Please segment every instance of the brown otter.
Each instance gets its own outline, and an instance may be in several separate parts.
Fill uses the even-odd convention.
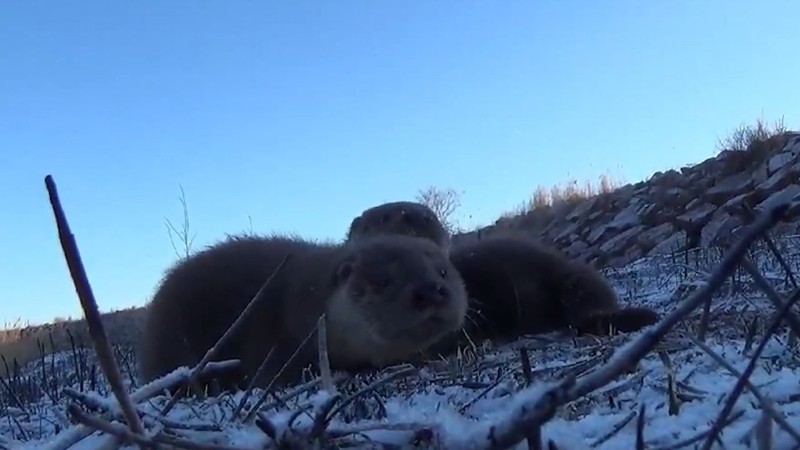
[[[428,240],[400,235],[377,235],[341,245],[318,244],[286,237],[232,237],[180,262],[168,272],[149,305],[140,360],[141,379],[149,381],[183,365],[194,366],[227,329],[287,254],[291,256],[268,285],[265,299],[247,319],[230,344],[221,349],[215,360],[238,358],[242,361],[241,372],[232,384],[243,387],[242,376],[252,377],[271,348],[275,348],[263,377],[256,381],[258,386],[268,383],[316,326],[320,314],[326,313],[329,356],[332,370],[355,370],[403,361],[447,333],[461,328],[467,306],[466,294],[459,274],[436,245]],[[305,367],[317,365],[317,341],[311,338],[277,380],[280,385],[296,381]]]
[[[450,259],[463,278],[470,298],[473,323],[468,320],[465,328],[470,335],[480,338],[512,338],[525,334],[535,334],[571,328],[580,333],[607,334],[610,326],[617,331],[626,332],[634,331],[656,322],[659,316],[652,309],[636,307],[621,308],[614,292],[601,275],[591,265],[570,259],[554,248],[549,248],[529,237],[510,231],[473,243],[456,246],[450,251]]]
[[[408,201],[398,201],[381,204],[364,210],[358,217],[354,218],[347,233],[346,239],[352,241],[354,237],[359,238],[383,233],[398,234],[427,238],[435,243],[446,252],[448,250],[450,237],[444,226],[433,211],[428,207],[420,203]]]

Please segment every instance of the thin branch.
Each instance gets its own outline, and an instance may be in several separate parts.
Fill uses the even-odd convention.
[[[235,447],[200,443],[166,435],[158,435],[148,438],[142,435],[134,434],[126,427],[119,424],[109,422],[89,414],[80,409],[77,405],[70,403],[67,408],[68,412],[80,423],[94,429],[110,434],[123,441],[133,442],[141,446],[146,447],[158,448],[160,444],[170,445],[176,448],[191,450],[243,450],[243,447]]]
[[[60,242],[84,313],[89,332],[97,354],[100,365],[120,406],[127,423],[135,434],[144,435],[144,429],[129,395],[122,382],[122,377],[114,357],[102,322],[100,313],[79,253],[75,239],[71,231],[61,204],[55,183],[51,175],[46,175],[45,182],[57,225]]]
[[[749,259],[745,258],[742,262],[742,264],[745,269],[751,276],[756,286],[763,291],[776,309],[781,309],[785,302],[781,299],[782,298],[763,276],[758,269]],[[798,336],[800,336],[800,320],[790,308],[786,313],[785,319],[792,331]]]

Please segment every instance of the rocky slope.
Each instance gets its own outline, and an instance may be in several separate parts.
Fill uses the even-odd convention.
[[[555,245],[569,255],[602,266],[620,266],[646,255],[660,254],[700,247],[724,246],[748,220],[748,210],[758,211],[777,199],[794,198],[786,222],[777,229],[781,233],[797,233],[800,217],[800,133],[789,132],[763,142],[761,146],[743,151],[725,151],[696,165],[654,174],[649,180],[624,186],[608,194],[603,194],[575,203],[544,221],[538,210],[510,219],[501,219],[493,225],[478,231],[453,237],[455,242],[465,239],[479,239],[500,229],[524,229]]]

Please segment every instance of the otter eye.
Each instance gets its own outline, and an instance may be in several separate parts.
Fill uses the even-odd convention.
[[[390,220],[390,216],[389,214],[385,214],[380,218],[381,223],[385,223],[389,221]]]
[[[448,273],[447,269],[441,268],[443,269],[440,269],[439,273],[442,278],[446,278]]]

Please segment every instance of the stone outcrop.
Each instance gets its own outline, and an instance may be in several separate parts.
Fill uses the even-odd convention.
[[[694,247],[707,247],[727,244],[750,219],[752,211],[758,212],[778,201],[788,200],[792,202],[782,229],[796,231],[800,222],[800,133],[791,132],[770,140],[770,152],[753,154],[748,151],[725,151],[696,165],[654,174],[649,180],[624,186],[612,192],[583,200],[571,205],[561,205],[560,213],[535,211],[511,219],[507,218],[481,230],[480,237],[474,232],[454,236],[454,240],[482,238],[499,228],[523,228],[538,232],[541,238],[559,248],[571,257],[603,265],[621,265],[650,254],[685,250]],[[541,214],[549,214],[544,220]]]

